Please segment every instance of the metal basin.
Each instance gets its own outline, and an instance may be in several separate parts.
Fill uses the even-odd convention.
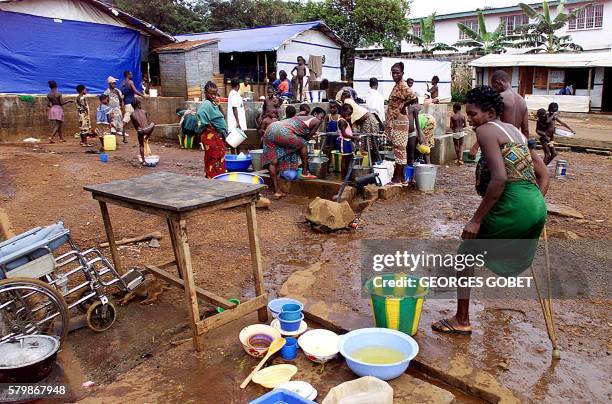
[[[324,179],[327,177],[329,164],[329,158],[322,156],[318,156],[309,158],[309,162],[308,166],[310,173],[316,176],[320,179]]]
[[[351,180],[354,181],[358,178],[372,173],[373,171],[372,167],[368,166],[363,166],[355,165],[352,170],[351,176]]]

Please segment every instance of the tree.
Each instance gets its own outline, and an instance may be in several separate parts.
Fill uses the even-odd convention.
[[[117,0],[113,2],[118,8],[144,21],[151,23],[157,28],[170,34],[207,31],[210,27],[205,16],[195,9],[191,2],[184,0]]]
[[[296,10],[300,4],[296,2],[288,2],[281,0],[210,0],[206,2],[200,2],[203,10],[207,8],[206,14],[210,23],[211,29],[215,31],[222,30],[242,28],[251,28],[259,26],[265,26],[295,22],[296,16]]]
[[[487,31],[482,11],[479,10],[477,15],[478,27],[478,32],[474,30],[462,23],[458,23],[457,25],[460,31],[466,35],[469,39],[461,40],[453,45],[457,47],[473,47],[469,51],[469,53],[484,55],[492,53],[501,53],[506,52],[506,48],[514,46],[509,37],[504,34],[504,24],[500,23],[494,31],[490,32]]]
[[[435,12],[425,18],[421,18],[419,21],[420,29],[420,35],[416,35],[412,33],[407,34],[405,39],[410,43],[412,43],[422,48],[422,52],[426,54],[433,54],[434,51],[457,51],[456,48],[447,44],[435,42]]]
[[[297,21],[303,21],[322,20],[337,34],[344,40],[355,47],[366,47],[372,45],[380,45],[387,49],[394,50],[409,31],[410,26],[407,17],[409,9],[409,0],[325,0],[323,1],[312,1],[302,4]]]
[[[519,3],[519,5],[528,17],[536,22],[517,27],[514,32],[518,34],[519,42],[516,43],[516,47],[527,48],[533,48],[526,53],[538,53],[543,51],[549,53],[557,53],[571,51],[581,51],[584,49],[580,45],[573,43],[570,35],[558,36],[554,32],[560,29],[571,19],[576,17],[577,13],[581,11],[590,4],[584,6],[573,10],[567,14],[565,11],[565,1],[561,1],[557,7],[557,16],[553,19],[551,18],[549,6],[546,0],[542,4],[543,13],[538,13],[534,8],[524,3]]]

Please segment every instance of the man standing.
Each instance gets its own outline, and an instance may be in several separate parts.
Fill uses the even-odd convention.
[[[117,89],[116,86],[117,79],[111,76],[107,77],[107,83],[108,87],[103,94],[109,95],[109,106],[113,117],[111,127],[113,132],[122,134],[123,138],[123,143],[127,143],[126,135],[124,127],[123,116],[122,112],[124,109],[124,102],[121,90]]]
[[[241,97],[244,97],[244,93],[247,92],[252,92],[251,82],[251,78],[249,77],[245,77],[244,82],[243,84],[239,83],[239,88],[238,92]]]
[[[370,88],[368,92],[366,103],[366,107],[370,113],[374,114],[377,118],[380,123],[385,122],[385,118],[384,99],[378,90],[378,80],[372,76],[369,81]]]
[[[227,129],[230,131],[235,128],[239,128],[243,131],[246,131],[247,127],[246,120],[246,114],[244,106],[244,102],[239,92],[240,86],[240,82],[238,78],[231,79],[231,85],[232,89],[228,96]]]

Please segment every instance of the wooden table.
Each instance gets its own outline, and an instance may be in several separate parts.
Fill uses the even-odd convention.
[[[228,182],[164,172],[159,172],[140,177],[84,187],[99,203],[112,257],[115,267],[120,274],[124,273],[118,253],[107,204],[112,204],[163,217],[167,222],[174,253],[175,260],[157,266],[145,265],[146,271],[151,272],[157,277],[184,288],[187,305],[187,313],[192,330],[194,347],[198,352],[204,348],[199,336],[209,330],[228,323],[256,310],[260,321],[267,321],[267,296],[264,291],[262,261],[256,217],[256,201],[265,185]],[[199,214],[236,206],[245,206],[252,265],[256,294],[255,298],[237,305],[213,293],[195,286],[187,232],[186,219]],[[206,319],[200,319],[198,297],[216,306],[224,307],[226,311]],[[179,277],[172,275],[164,270],[174,266],[178,268]]]

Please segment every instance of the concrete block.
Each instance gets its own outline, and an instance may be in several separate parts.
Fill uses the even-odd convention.
[[[396,186],[383,186],[378,188],[378,198],[382,200],[388,200],[397,196],[401,193],[402,189],[402,187]]]
[[[435,146],[432,150],[431,155],[431,160],[432,164],[440,165],[452,162],[456,159],[452,134],[445,134],[435,138]],[[476,141],[476,135],[471,131],[469,131],[464,138],[463,146],[463,150],[469,149]]]

